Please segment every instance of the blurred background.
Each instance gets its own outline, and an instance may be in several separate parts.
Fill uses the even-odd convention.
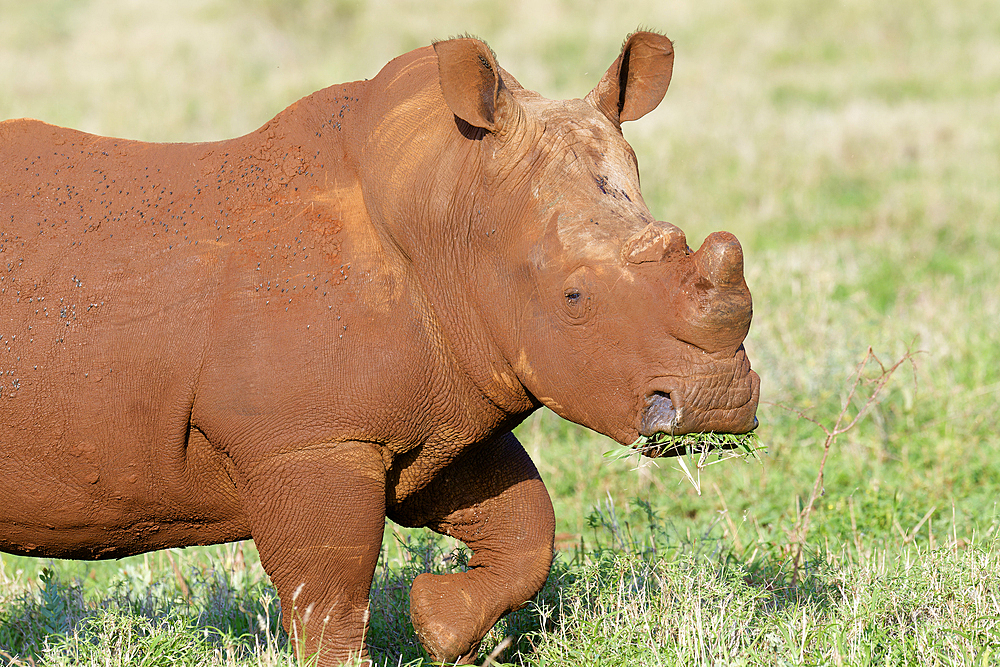
[[[145,2],[133,0],[0,0],[0,118],[32,117],[94,133],[152,141],[206,141],[251,132],[297,99],[329,84],[372,77],[390,58],[435,40],[470,32],[490,42],[503,66],[525,86],[553,98],[584,96],[614,60],[626,35],[640,26],[661,31],[676,42],[674,79],[660,108],[623,129],[638,155],[644,195],[654,215],[684,228],[692,248],[718,228],[741,238],[756,315],[745,347],[762,380],[759,439],[768,449],[761,462],[730,461],[704,471],[700,495],[669,462],[603,456],[616,445],[545,412],[534,416],[518,430],[555,498],[560,546],[569,549],[593,537],[594,513],[614,502],[623,517],[646,504],[686,534],[717,534],[746,551],[783,544],[816,478],[824,433],[799,413],[829,425],[849,399],[850,379],[870,346],[887,365],[912,352],[915,361],[900,368],[867,418],[832,448],[813,536],[836,540],[907,533],[930,511],[931,525],[958,535],[996,534],[1000,488],[1000,115],[1000,10],[994,0],[761,0],[635,0],[619,3],[584,0],[511,0],[507,2],[248,0]]]

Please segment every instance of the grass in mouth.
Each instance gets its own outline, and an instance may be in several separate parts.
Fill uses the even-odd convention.
[[[760,449],[756,432],[752,431],[747,433],[739,434],[709,432],[705,433],[691,433],[680,435],[674,435],[666,433],[657,433],[651,436],[641,436],[630,446],[641,454],[652,458],[661,457],[682,456],[690,454],[705,454],[733,450],[739,450],[733,454],[757,458],[757,451]]]
[[[758,443],[756,432],[738,434],[708,432],[677,435],[665,433],[657,433],[651,436],[640,436],[631,446],[631,452],[637,452],[650,458],[675,457],[685,478],[693,485],[699,495],[701,494],[700,471],[708,466],[733,458],[754,459],[759,460],[759,453],[767,449]],[[689,465],[686,459],[691,459]]]

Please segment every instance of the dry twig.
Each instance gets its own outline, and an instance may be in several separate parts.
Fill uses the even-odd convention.
[[[781,405],[778,406],[796,414],[800,417],[817,425],[825,433],[824,449],[815,482],[807,504],[800,512],[793,530],[791,545],[794,549],[792,584],[796,583],[801,565],[803,548],[808,534],[812,514],[817,500],[823,493],[824,472],[831,448],[838,437],[854,428],[879,400],[882,393],[895,371],[906,362],[913,364],[913,356],[909,351],[891,366],[886,366],[869,347],[865,356],[856,369],[848,396],[832,427],[828,426],[796,409]],[[848,415],[855,398],[863,386],[869,386],[870,390],[863,404],[854,416],[848,422]],[[872,379],[864,379],[864,371],[872,363],[877,364],[880,373]]]

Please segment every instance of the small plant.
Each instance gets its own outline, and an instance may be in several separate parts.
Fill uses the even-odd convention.
[[[824,494],[824,473],[831,449],[839,436],[851,430],[878,404],[887,385],[895,372],[905,363],[914,364],[913,354],[908,351],[890,367],[883,363],[869,346],[866,354],[856,368],[849,391],[832,426],[828,426],[796,409],[780,406],[817,425],[824,432],[823,452],[813,487],[806,506],[800,511],[792,530],[791,546],[794,550],[792,583],[798,583],[799,571],[803,561],[803,552],[817,500]],[[865,372],[870,365],[879,369],[873,378],[865,378]],[[915,527],[914,532],[932,515],[933,510]],[[853,407],[854,417],[850,416]]]

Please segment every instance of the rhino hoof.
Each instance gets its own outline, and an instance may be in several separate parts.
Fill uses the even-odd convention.
[[[411,620],[415,631],[421,643],[433,661],[449,664],[473,664],[477,655],[482,635],[479,627],[482,623],[465,605],[468,595],[463,595],[460,583],[452,578],[462,575],[439,575],[421,574],[415,579],[411,589]]]

